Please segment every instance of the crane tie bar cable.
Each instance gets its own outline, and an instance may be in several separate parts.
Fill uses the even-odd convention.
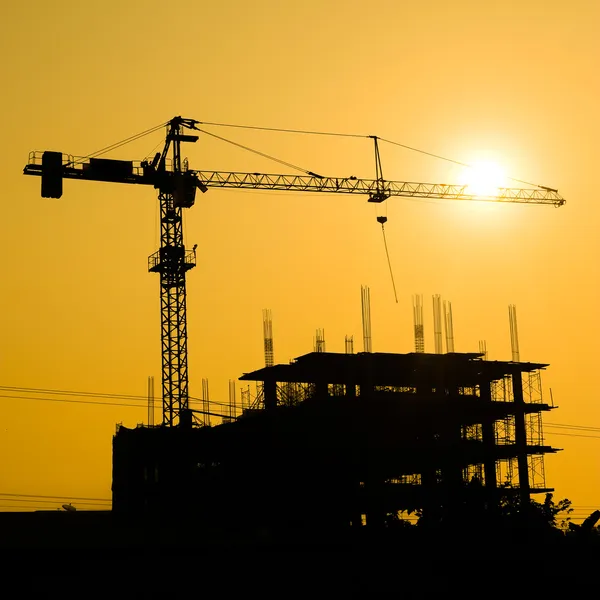
[[[343,137],[366,138],[370,136],[356,134],[351,134],[331,132],[325,132],[305,130],[300,130],[280,128],[274,128],[254,126],[249,126],[233,124],[229,124],[209,122],[199,122],[199,124],[206,125],[219,126],[235,128],[249,129],[267,131],[304,134],[318,135]]]
[[[366,138],[372,138],[376,137],[381,141],[432,157],[459,165],[468,168],[472,168],[472,165],[426,151],[404,144],[376,136],[368,135],[318,131],[263,127],[211,122],[198,122],[204,125],[257,130],[290,133],[318,135],[343,137]],[[513,177],[507,177],[511,180],[529,186],[545,189],[544,186]]]
[[[436,158],[442,160],[456,164],[468,168],[472,168],[472,165],[459,161],[445,157],[425,151],[403,144],[382,138],[377,138],[380,140],[387,143]],[[544,189],[544,186],[543,186],[512,177],[508,177],[508,179],[527,185],[534,187],[538,187]]]
[[[201,129],[197,128],[197,130],[208,135],[238,147],[254,153],[263,157],[274,161],[307,174],[307,175],[321,179],[323,178],[322,176],[285,161],[238,143]]]
[[[67,164],[67,166],[74,166],[83,163],[91,158],[99,156],[129,143],[135,141],[160,129],[168,124],[168,122],[166,122],[149,129],[129,137],[90,154],[86,156],[82,157],[78,160]]]

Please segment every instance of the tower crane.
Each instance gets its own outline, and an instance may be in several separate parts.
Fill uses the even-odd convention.
[[[308,171],[306,175],[291,175],[191,170],[181,158],[181,143],[195,143],[199,138],[185,130],[198,130],[198,121],[177,116],[166,123],[166,138],[163,150],[150,161],[127,161],[93,157],[80,158],[54,151],[31,152],[23,174],[41,176],[41,196],[47,198],[61,198],[63,189],[63,179],[78,179],[152,186],[158,190],[161,230],[160,249],[148,258],[148,271],[160,274],[162,370],[162,398],[163,426],[176,426],[189,414],[186,300],[186,273],[196,265],[196,246],[191,250],[186,249],[183,236],[182,211],[194,205],[196,191],[206,192],[210,187],[329,193],[361,194],[367,196],[369,202],[380,203],[393,196],[455,200],[477,200],[562,206],[565,202],[556,189],[540,186],[536,189],[501,188],[496,195],[485,196],[470,194],[467,186],[389,181],[383,179],[377,139],[374,135],[376,170],[376,179],[324,177]],[[385,217],[377,217],[382,224]]]

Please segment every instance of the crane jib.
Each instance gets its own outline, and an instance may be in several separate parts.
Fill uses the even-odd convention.
[[[175,183],[172,177],[174,173],[168,170],[157,171],[154,163],[92,158],[85,160],[55,152],[32,153],[24,171],[25,175],[42,175],[42,197],[59,197],[62,193],[62,178],[69,178],[122,183],[149,185],[159,188],[170,186],[179,188],[178,197],[187,198],[180,205],[187,208],[193,205],[194,187],[204,192],[210,187],[329,193],[363,194],[369,196],[370,202],[380,202],[392,196],[417,198],[543,204],[562,206],[566,202],[556,189],[542,186],[535,188],[499,188],[495,195],[480,195],[469,193],[468,186],[463,185],[359,179],[355,177],[338,178],[315,176],[191,170],[178,174],[185,179],[185,183]]]
[[[200,182],[207,187],[216,187],[326,193],[351,193],[368,195],[372,201],[379,202],[391,196],[399,196],[419,198],[525,203],[561,206],[566,202],[556,190],[539,188],[499,188],[497,194],[484,196],[470,193],[467,185],[408,182],[361,179],[353,177],[343,178],[315,177],[307,176],[233,172],[193,171]]]

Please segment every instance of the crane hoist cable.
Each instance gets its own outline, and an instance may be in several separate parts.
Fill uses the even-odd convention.
[[[387,244],[384,225],[387,220],[387,216],[378,216],[377,220],[381,225],[382,231],[385,250],[391,279],[396,303],[398,303],[397,293],[393,273],[390,257]]]
[[[376,202],[379,204],[389,197],[389,194],[386,189],[385,181],[383,177],[383,173],[381,159],[378,142],[378,136],[368,136],[373,139],[374,147],[374,152],[376,172],[377,191],[373,198],[377,198]],[[387,221],[387,215],[378,215],[376,218],[377,222],[381,224],[384,244],[389,269],[393,287],[396,304],[398,300],[391,262],[387,244],[384,225]],[[387,203],[385,211],[387,214]]]

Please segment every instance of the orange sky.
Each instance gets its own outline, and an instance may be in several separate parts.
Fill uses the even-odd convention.
[[[430,295],[439,293],[453,304],[456,351],[478,351],[478,341],[485,338],[491,359],[511,359],[507,304],[517,305],[522,360],[551,363],[543,379],[547,400],[549,387],[559,408],[546,421],[600,427],[600,412],[594,380],[597,341],[600,335],[598,270],[600,206],[596,198],[600,43],[597,36],[600,7],[594,0],[562,3],[525,0],[499,3],[425,1],[417,3],[307,0],[300,6],[275,1],[202,3],[183,0],[175,6],[160,2],[49,3],[36,0],[7,8],[0,23],[2,108],[0,253],[3,257],[0,303],[0,385],[145,395],[148,374],[160,379],[159,277],[146,273],[146,259],[158,247],[157,200],[151,188],[66,180],[60,201],[40,198],[39,180],[21,175],[30,150],[56,150],[82,156],[179,115],[205,121],[376,135],[461,161],[496,160],[511,176],[560,189],[567,206],[467,205],[459,202],[392,199],[387,203],[387,237],[399,298],[395,303],[375,208],[365,197],[209,190],[186,215],[186,245],[198,244],[198,266],[188,277],[190,394],[200,396],[202,378],[209,378],[212,399],[227,400],[228,381],[263,365],[262,308],[272,308],[276,361],[283,362],[312,350],[315,328],[324,328],[328,351],[344,351],[344,335],[354,334],[356,350],[361,350],[360,285],[370,286],[374,351],[413,351],[411,295],[422,292],[425,298],[426,350],[434,351]],[[117,421],[132,426],[146,420],[146,410],[31,401],[0,397],[0,492],[110,498],[111,438]],[[368,140],[207,129],[324,175],[374,177],[372,150]],[[581,507],[600,505],[599,439],[556,435],[547,429],[547,441],[566,450],[546,460],[547,483]],[[186,151],[192,169],[286,173],[291,170],[204,136]],[[452,183],[458,172],[451,164],[387,145],[381,149],[387,179]],[[109,156],[137,160],[151,153],[164,134],[160,131]]]

